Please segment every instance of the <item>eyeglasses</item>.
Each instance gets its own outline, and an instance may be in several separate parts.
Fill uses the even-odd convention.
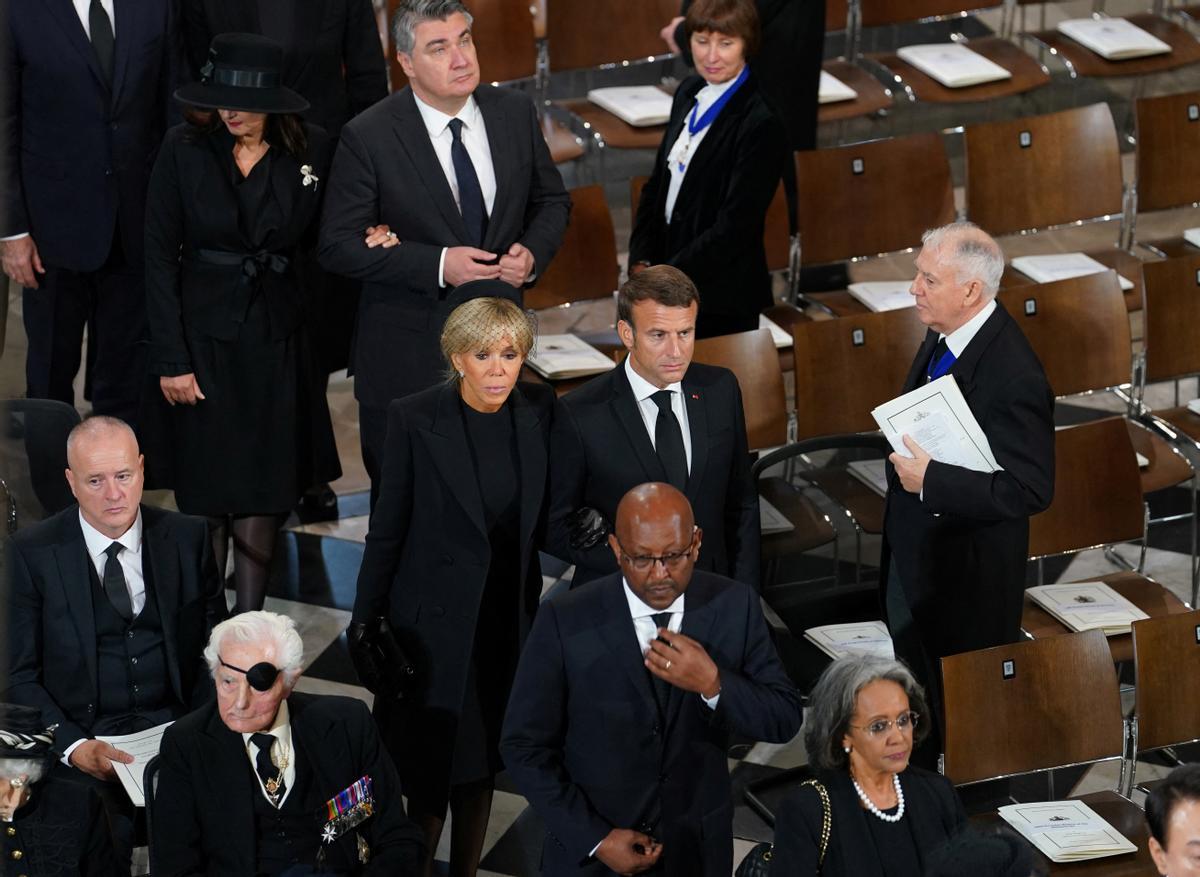
[[[901,714],[895,720],[878,719],[865,726],[859,726],[849,725],[849,727],[864,731],[872,738],[886,733],[894,726],[902,732],[911,731],[917,726],[921,715],[913,711],[909,711]]]
[[[649,555],[630,555],[618,539],[617,543],[621,550],[622,562],[628,562],[636,571],[643,572],[651,570],[656,563],[661,563],[667,570],[676,571],[682,568],[685,562],[691,553],[695,538],[694,529],[692,538],[684,550],[659,556]]]

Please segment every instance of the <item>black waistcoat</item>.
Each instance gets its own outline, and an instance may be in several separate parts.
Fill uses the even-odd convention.
[[[253,779],[253,805],[256,841],[256,875],[278,875],[297,865],[302,873],[305,866],[314,866],[320,845],[322,823],[318,818],[318,809],[323,802],[314,799],[320,795],[312,791],[312,769],[303,752],[295,744],[295,736],[293,732],[293,752],[296,759],[295,784],[280,808],[274,808],[261,792],[259,780],[250,761],[246,759],[246,769],[251,772]]]

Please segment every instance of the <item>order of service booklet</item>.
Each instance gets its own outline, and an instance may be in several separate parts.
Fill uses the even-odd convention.
[[[871,413],[894,450],[903,457],[912,458],[912,454],[903,443],[902,436],[907,435],[936,461],[982,472],[994,472],[1000,469],[987,439],[965,400],[953,376],[947,374],[879,406]]]
[[[1060,863],[1081,861],[1137,852],[1137,847],[1081,800],[1060,801],[1007,805],[997,809],[1000,816],[1053,862]]]

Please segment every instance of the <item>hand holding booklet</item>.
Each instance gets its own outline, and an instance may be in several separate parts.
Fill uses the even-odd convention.
[[[173,722],[167,722],[144,731],[132,734],[97,736],[96,739],[103,741],[132,756],[135,760],[130,764],[114,761],[112,763],[118,778],[133,804],[137,807],[145,807],[145,795],[143,785],[143,777],[146,764],[158,754],[163,734]]]
[[[1064,801],[1008,805],[998,808],[999,815],[1053,862],[1060,863],[1082,861],[1129,853],[1136,853],[1138,848],[1082,801],[1066,800]]]
[[[911,459],[912,455],[901,438],[906,434],[936,461],[990,474],[1001,468],[995,459],[987,439],[965,400],[953,376],[948,374],[879,406],[871,412],[896,454]]]

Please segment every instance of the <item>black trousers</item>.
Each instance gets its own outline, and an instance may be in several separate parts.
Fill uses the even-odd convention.
[[[897,566],[893,557],[890,561],[885,599],[889,631],[892,637],[896,657],[905,663],[924,689],[928,715],[922,716],[921,721],[928,729],[928,736],[914,748],[911,761],[921,767],[936,771],[943,740],[941,692],[940,659],[928,651],[921,637],[905,595]]]
[[[128,264],[118,231],[105,264],[93,271],[79,272],[49,265],[39,279],[39,289],[23,289],[23,318],[28,341],[26,365],[27,397],[58,400],[75,406],[73,383],[79,370],[84,331],[87,327],[89,347],[88,380],[94,413],[116,416],[135,426],[140,395],[144,384],[147,347],[147,325],[143,267]]]

